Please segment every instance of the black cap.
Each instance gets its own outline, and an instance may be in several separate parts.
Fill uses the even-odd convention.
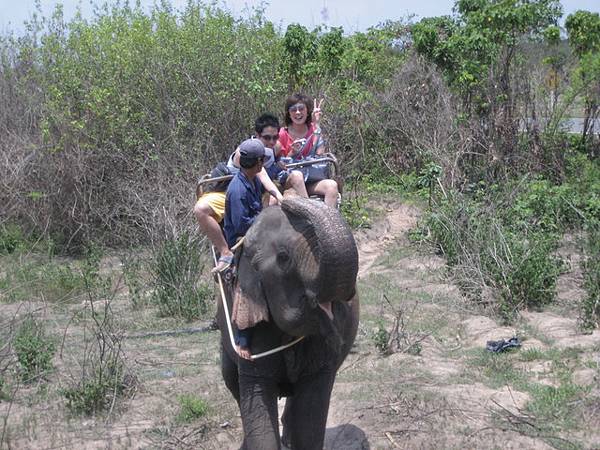
[[[263,143],[258,139],[247,139],[240,144],[239,148],[240,156],[247,159],[256,159],[264,157],[265,153],[265,148]]]

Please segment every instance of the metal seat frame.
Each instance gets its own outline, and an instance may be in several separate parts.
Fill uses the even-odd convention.
[[[330,164],[334,169],[333,174],[331,178],[333,179],[339,175],[339,168],[337,160],[333,155],[328,153],[323,156],[316,159],[302,161],[286,164],[286,168],[290,169],[299,168],[326,163]],[[231,180],[234,175],[226,175],[218,177],[210,177],[210,174],[204,174],[198,181],[196,185],[196,199],[203,195],[205,184]],[[341,195],[342,188],[340,183],[338,180],[338,187]]]

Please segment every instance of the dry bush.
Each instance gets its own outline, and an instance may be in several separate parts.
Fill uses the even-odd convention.
[[[441,166],[445,184],[453,187],[460,186],[464,178],[463,167],[463,159],[473,151],[473,133],[465,123],[460,121],[460,110],[456,99],[451,93],[439,72],[422,58],[413,54],[398,71],[394,76],[389,87],[380,97],[381,108],[378,114],[378,132],[381,139],[387,142],[391,150],[386,157],[393,166],[400,168],[421,168],[428,162],[434,162]]]
[[[76,18],[67,25],[60,14],[32,20],[30,34],[19,40],[0,37],[0,96],[3,106],[0,116],[0,184],[1,220],[18,224],[27,231],[48,235],[68,249],[81,249],[92,240],[110,245],[131,245],[156,239],[175,222],[190,220],[195,180],[217,161],[225,159],[240,141],[251,133],[254,117],[278,104],[277,99],[284,97],[282,80],[275,76],[277,35],[258,18],[235,21],[227,12],[193,3],[177,19],[168,5],[157,6],[154,15],[146,15],[141,9],[125,6],[99,12],[101,17],[88,23]],[[73,29],[67,40],[66,29]]]

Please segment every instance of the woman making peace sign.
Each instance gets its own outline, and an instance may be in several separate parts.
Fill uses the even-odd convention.
[[[321,107],[324,99],[314,100],[304,94],[296,93],[287,98],[285,105],[284,122],[286,126],[280,129],[279,134],[280,156],[290,157],[295,161],[299,161],[307,157],[319,156],[325,154],[325,144],[321,137],[321,130],[319,124],[322,113]],[[338,197],[338,187],[335,181],[330,179],[327,179],[307,184],[306,188],[309,195],[322,195],[326,204],[335,208]]]

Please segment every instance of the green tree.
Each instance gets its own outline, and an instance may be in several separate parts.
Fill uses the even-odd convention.
[[[521,46],[526,40],[540,39],[547,27],[555,25],[561,14],[561,6],[557,0],[458,0],[453,7],[456,15],[424,19],[413,26],[412,33],[416,51],[437,65],[444,73],[451,86],[461,97],[467,113],[478,117],[484,124],[491,161],[501,165],[505,164],[518,141],[517,100],[514,91],[514,67],[519,60]]]
[[[575,94],[582,93],[584,101],[584,124],[582,132],[582,141],[585,145],[590,137],[590,132],[593,126],[594,121],[598,118],[600,102],[600,14],[580,10],[568,16],[565,22],[570,45],[578,58],[579,63],[575,73],[573,84]],[[600,150],[590,144],[590,157],[600,157]]]
[[[310,69],[317,54],[317,29],[310,33],[307,28],[299,24],[290,24],[287,28],[283,40],[283,56],[284,66],[288,75],[288,85],[291,90],[295,91],[300,90],[306,83]]]

